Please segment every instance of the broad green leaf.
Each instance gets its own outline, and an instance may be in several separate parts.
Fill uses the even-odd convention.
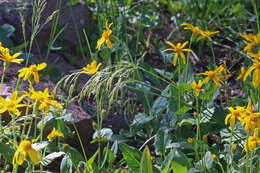
[[[93,139],[99,138],[103,138],[107,140],[110,140],[113,134],[113,131],[109,128],[104,128],[100,130],[100,136],[98,136],[98,131],[95,132],[93,136]]]
[[[211,169],[213,165],[213,159],[211,155],[211,152],[209,151],[207,151],[204,157],[205,159],[205,161],[207,169]]]
[[[85,160],[80,152],[78,151],[74,148],[70,146],[69,146],[67,154],[69,155],[72,162],[74,168],[76,168],[79,162],[81,161],[85,161]]]
[[[146,146],[144,151],[143,152],[143,153],[140,166],[140,173],[153,173],[153,169],[151,157],[150,152],[148,146]]]
[[[60,172],[63,173],[72,173],[72,162],[70,158],[66,153],[62,160],[60,166]]]
[[[170,164],[172,164],[172,168],[174,173],[176,172],[177,173],[187,173],[188,172],[188,168],[186,166],[182,165],[179,163],[175,161],[174,161]]]
[[[153,116],[149,116],[143,113],[138,113],[135,117],[132,124],[131,125],[131,129],[133,129],[133,131],[137,131],[144,128],[144,126],[154,119],[154,117]]]
[[[135,148],[131,147],[126,144],[123,143],[119,145],[121,151],[123,155],[123,157],[129,167],[130,168],[135,172],[139,172],[140,170],[141,154],[141,152]]]
[[[187,112],[193,108],[190,107],[184,106],[179,109],[178,110],[176,113],[179,115],[185,114]]]
[[[15,150],[14,150],[12,145],[9,143],[5,144],[7,143],[0,143],[0,154],[4,156],[4,158],[9,162],[7,163],[12,163],[13,156],[15,152]]]
[[[163,127],[159,129],[156,135],[155,140],[155,150],[157,154],[164,154],[165,152],[165,147],[171,143],[171,139],[172,135],[171,133],[171,129]]]
[[[4,30],[4,34],[7,36],[5,37],[9,37],[12,36],[15,30],[15,29],[12,25],[8,24],[5,24],[0,27]]]
[[[53,161],[58,158],[64,155],[66,153],[62,152],[54,152],[50,154],[49,154],[43,158],[44,159],[40,162],[44,165],[42,166],[47,166],[48,165]]]

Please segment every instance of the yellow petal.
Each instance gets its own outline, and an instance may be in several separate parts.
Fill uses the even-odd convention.
[[[38,165],[39,164],[40,156],[39,158],[39,153],[34,149],[30,149],[28,152],[28,154],[34,165]]]

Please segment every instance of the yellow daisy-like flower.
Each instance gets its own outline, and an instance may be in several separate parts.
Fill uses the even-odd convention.
[[[58,131],[54,128],[53,128],[52,132],[47,136],[48,140],[51,140],[56,137],[64,137],[64,134]]]
[[[252,113],[248,113],[250,114],[246,116],[241,120],[241,125],[244,126],[245,126],[245,131],[248,131],[250,128],[252,131],[256,128],[260,128],[260,121],[259,119],[260,113],[256,113],[250,112]]]
[[[218,31],[211,31],[205,30],[207,31],[202,31],[200,38],[199,36],[197,40],[203,39],[206,38],[210,41],[212,41],[211,35],[218,33],[220,32]]]
[[[199,73],[202,75],[206,76],[206,77],[203,82],[203,83],[207,83],[211,80],[213,80],[216,85],[218,86],[220,82],[221,83],[223,84],[224,83],[223,80],[222,72],[223,68],[221,67],[219,67],[213,71],[207,71],[203,73]]]
[[[184,44],[178,43],[175,45],[169,41],[167,41],[167,44],[171,46],[173,48],[169,48],[162,51],[163,52],[170,51],[174,51],[175,53],[173,60],[173,65],[176,66],[177,61],[179,54],[183,60],[184,64],[186,64],[186,60],[184,55],[183,52],[192,52],[192,50],[190,49],[182,49],[190,42],[186,41],[185,43],[182,43]]]
[[[97,66],[97,62],[94,60],[90,63],[92,64],[89,64],[85,67],[83,67],[82,73],[85,73],[89,75],[94,75],[98,70],[102,64],[103,63],[99,63]]]
[[[198,35],[202,34],[203,31],[197,26],[194,26],[188,23],[185,23],[180,25],[185,27],[183,28],[186,30],[190,30],[196,35]]]
[[[201,88],[203,84],[203,83],[200,79],[198,83],[195,82],[197,81],[193,81],[191,84],[192,88],[195,92],[195,96],[198,97],[201,91],[204,91],[204,89],[201,89]]]
[[[240,75],[235,79],[238,80],[243,79],[246,73],[244,66],[242,66],[241,68],[241,72]]]
[[[7,63],[13,62],[16,63],[20,64],[20,63],[24,61],[24,59],[16,59],[17,57],[21,55],[21,53],[15,53],[14,55],[10,55],[10,50],[7,48],[1,47],[0,45],[0,60],[2,60],[6,62]]]
[[[187,137],[187,142],[190,144],[194,143],[193,142],[193,140],[190,136],[188,139]]]
[[[107,30],[103,31],[102,36],[97,42],[97,46],[96,47],[99,51],[103,43],[106,43],[110,50],[111,48],[112,50],[112,44],[110,40],[110,35],[112,34],[112,30],[110,28],[113,23],[110,23],[108,26],[108,21],[106,21],[106,29]]]
[[[250,75],[253,70],[254,70],[253,78],[252,82],[254,87],[257,88],[259,86],[260,82],[260,61],[259,63],[258,59],[255,59],[253,64],[247,71],[243,79],[244,79],[244,82],[247,78],[249,74]]]
[[[59,104],[56,100],[52,100],[52,97],[54,96],[49,95],[49,91],[48,90],[50,89],[46,88],[45,88],[44,92],[40,91],[35,91],[33,88],[29,91],[31,91],[31,95],[28,96],[31,98],[31,99],[36,101],[39,102],[39,110],[41,110],[47,112],[50,110],[50,106],[51,106],[56,109],[60,108],[61,110],[63,107],[63,106]]]
[[[8,141],[13,144],[17,149],[13,157],[13,164],[14,166],[17,162],[18,165],[22,165],[28,153],[29,157],[30,158],[34,165],[38,165],[40,160],[40,156],[39,152],[32,148],[31,142],[28,140],[24,140],[20,143],[19,147],[14,143],[12,141]]]
[[[4,112],[8,111],[12,113],[17,116],[20,116],[21,114],[21,113],[18,109],[18,108],[28,106],[30,106],[25,104],[20,104],[20,103],[24,98],[25,97],[27,96],[25,95],[20,96],[22,97],[17,98],[18,92],[16,91],[14,91],[10,97],[9,100],[5,99],[2,97],[0,97],[0,114],[4,113]]]
[[[31,65],[30,67],[26,67],[21,69],[18,71],[19,73],[18,77],[20,78],[23,77],[23,80],[28,80],[32,75],[33,77],[35,82],[38,83],[39,83],[39,76],[38,71],[40,71],[44,69],[47,65],[46,63],[42,63],[38,65]]]
[[[212,159],[215,159],[216,157],[216,155],[215,154],[211,154]]]
[[[260,33],[255,35],[251,33],[250,33],[247,35],[246,35],[239,33],[240,36],[244,38],[244,39],[246,39],[242,41],[247,45],[244,47],[244,51],[249,52],[255,47],[259,44],[260,40]],[[246,40],[247,40],[248,41],[244,41]]]
[[[251,150],[251,152],[256,149],[256,147],[260,145],[260,138],[258,138],[258,130],[257,128],[254,132],[253,136],[249,136],[247,140],[244,145],[244,149],[247,153],[247,149],[249,149],[250,152]]]
[[[237,106],[236,105],[235,109],[232,107],[228,107],[228,109],[231,113],[228,114],[225,119],[225,125],[227,125],[229,119],[230,123],[230,125],[233,129],[234,128],[236,120],[236,119],[241,120],[241,118],[242,114],[246,111],[245,110],[243,107]]]

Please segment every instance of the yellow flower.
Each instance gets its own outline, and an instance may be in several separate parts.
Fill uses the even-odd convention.
[[[210,41],[212,41],[211,35],[218,33],[220,32],[218,31],[211,31],[205,30],[207,31],[202,31],[201,35],[197,40],[198,42],[198,40],[206,38]]]
[[[40,71],[44,69],[47,65],[46,63],[42,63],[38,65],[31,65],[30,67],[26,67],[21,69],[18,71],[19,73],[18,77],[20,78],[23,77],[23,80],[27,80],[33,75],[34,80],[37,84],[39,81],[39,76],[38,71]]]
[[[236,119],[241,120],[241,118],[242,114],[246,111],[245,110],[243,107],[237,106],[236,105],[235,109],[232,107],[228,107],[228,109],[231,113],[228,114],[225,119],[225,124],[227,125],[229,119],[230,123],[230,125],[233,129],[234,128],[236,120]]]
[[[194,143],[193,142],[193,140],[190,136],[188,139],[187,137],[187,142],[190,144]]]
[[[202,138],[204,142],[207,142],[207,138],[208,140],[207,135],[203,135]]]
[[[199,27],[195,26],[192,25],[188,23],[185,23],[180,25],[185,27],[183,28],[186,30],[191,30],[195,35],[199,35],[203,32]]]
[[[242,66],[241,68],[241,72],[240,75],[235,79],[238,80],[243,79],[246,73],[244,66]]]
[[[38,151],[37,151],[33,148],[32,147],[31,142],[28,140],[24,140],[20,143],[19,147],[14,143],[12,141],[8,141],[13,144],[17,149],[13,157],[13,164],[14,166],[17,162],[18,165],[22,165],[26,157],[26,156],[28,152],[29,157],[32,161],[34,165],[38,165],[39,163],[40,157]]]
[[[94,60],[90,63],[92,64],[89,64],[85,67],[83,67],[82,73],[87,73],[85,74],[93,75],[97,72],[99,68],[102,64],[100,62],[97,66],[97,62]]]
[[[231,78],[231,74],[227,67],[226,62],[226,60],[224,60],[223,64],[222,64],[218,67],[221,68],[222,73],[223,71],[224,76],[223,80],[227,80],[230,76]]]
[[[258,137],[258,130],[257,128],[254,132],[253,136],[249,136],[247,140],[244,145],[244,148],[247,153],[247,149],[252,152],[252,151],[256,149],[256,147],[260,145],[260,139]],[[247,147],[248,145],[248,148]]]
[[[15,54],[11,56],[10,53],[9,49],[7,48],[1,47],[0,45],[0,60],[2,60],[6,62],[7,63],[13,62],[17,63],[21,64],[20,63],[24,61],[24,59],[15,59],[20,55],[22,54],[20,53],[15,53]]]
[[[232,151],[236,151],[237,147],[236,143],[235,145],[234,143],[232,146]]]
[[[211,35],[218,33],[220,32],[218,31],[211,31],[213,32],[206,30],[204,31],[199,28],[200,27],[194,26],[188,23],[185,23],[180,26],[185,26],[184,29],[186,30],[190,30],[196,35],[200,35],[197,39],[198,42],[201,39],[208,38],[211,42],[212,40]]]
[[[31,91],[31,95],[28,96],[32,98],[31,99],[36,101],[39,102],[40,106],[39,104],[39,110],[42,110],[48,112],[50,110],[50,106],[51,106],[56,109],[59,108],[63,109],[62,105],[59,104],[56,100],[52,100],[52,97],[54,96],[49,95],[48,88],[45,88],[44,92],[40,91],[35,91],[32,87]]]
[[[21,115],[21,113],[18,109],[18,108],[26,106],[27,106],[29,105],[21,104],[20,103],[26,95],[22,95],[21,97],[17,98],[18,92],[16,91],[14,91],[10,97],[10,99],[9,100],[5,99],[2,97],[0,97],[0,114],[1,114],[7,111],[11,112],[16,115],[19,116]]]
[[[223,68],[221,67],[219,67],[213,71],[207,71],[203,73],[199,73],[202,75],[206,76],[206,77],[203,82],[204,83],[206,83],[210,81],[211,80],[213,80],[216,85],[217,85],[218,87],[219,83],[224,83],[223,80],[222,72]]]
[[[215,159],[216,157],[216,155],[215,154],[211,154],[212,159]]]
[[[193,83],[191,83],[192,88],[195,92],[195,96],[198,97],[200,93],[200,91],[204,91],[204,89],[201,89],[201,88],[203,84],[201,80],[200,79],[197,85],[196,81],[193,81]]]
[[[162,52],[169,51],[174,51],[175,53],[173,60],[173,65],[176,66],[178,56],[180,55],[182,57],[184,64],[186,64],[186,60],[184,55],[183,52],[192,52],[192,50],[190,49],[183,49],[188,43],[188,41],[184,42],[186,43],[180,44],[182,43],[177,43],[177,45],[175,45],[169,41],[167,41],[167,45],[168,44],[173,48],[169,48],[162,51]]]
[[[255,35],[251,33],[250,33],[247,35],[246,35],[239,33],[240,36],[244,38],[244,39],[246,39],[242,41],[247,45],[244,47],[244,51],[248,52],[250,51],[259,44],[260,40],[260,33]],[[248,41],[244,41],[246,40],[247,40]]]
[[[106,29],[104,32],[103,30],[102,37],[97,41],[97,45],[96,47],[99,51],[103,43],[106,43],[110,50],[111,48],[112,50],[112,44],[110,40],[110,35],[112,34],[112,30],[110,30],[110,28],[113,23],[110,23],[108,26],[108,21],[106,21]]]
[[[260,127],[260,121],[259,119],[260,113],[254,113],[252,112],[250,113],[241,120],[241,125],[244,126],[245,126],[245,131],[248,131],[250,128],[253,132],[254,129],[258,127],[259,129]]]
[[[50,140],[55,137],[64,137],[64,134],[58,131],[54,128],[53,128],[52,132],[46,137]]]
[[[252,57],[256,59],[260,60],[260,50],[256,53],[248,52],[247,54]]]
[[[244,79],[244,82],[247,78],[249,74],[250,75],[253,70],[255,70],[253,75],[253,79],[252,82],[254,87],[257,88],[259,86],[260,82],[260,61],[259,63],[258,59],[255,59],[253,64],[247,71],[243,79]]]

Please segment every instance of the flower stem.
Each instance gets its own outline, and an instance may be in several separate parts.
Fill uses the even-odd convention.
[[[4,79],[4,75],[8,65],[5,61],[4,64],[1,80],[0,89],[0,93],[1,93],[3,85]]]
[[[253,173],[253,150],[250,154],[250,173]]]
[[[231,172],[231,170],[229,170],[230,166],[230,160],[228,160],[232,157],[230,156],[231,154],[231,149],[232,143],[232,139],[234,131],[234,127],[232,127],[230,139],[229,147],[228,151],[227,166],[227,173]],[[232,163],[232,158],[231,161]]]

